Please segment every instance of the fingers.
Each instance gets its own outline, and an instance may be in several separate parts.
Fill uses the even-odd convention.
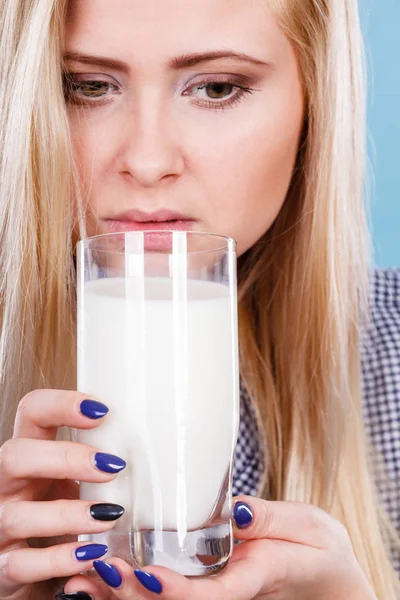
[[[226,600],[246,600],[257,596],[264,582],[264,576],[265,566],[251,560],[231,562],[222,573],[215,576],[202,579],[190,580],[177,573],[163,567],[149,567],[144,570],[135,570],[120,559],[113,558],[106,561],[100,560],[94,562],[95,569],[116,599],[121,600],[150,600],[157,596],[167,600],[207,600],[211,599]],[[102,600],[107,598],[103,590],[91,582],[75,579],[69,581],[64,590],[70,594],[81,590],[92,595],[95,600]]]
[[[188,579],[166,568],[152,566],[140,571],[134,570],[122,560],[114,558],[94,561],[95,569],[113,595],[108,597],[103,588],[82,579],[72,579],[66,586],[66,591],[70,594],[83,590],[93,596],[94,600],[107,600],[111,598],[121,600],[150,600],[156,596],[168,600],[246,600],[263,597],[296,598],[299,594],[299,590],[306,593],[301,596],[308,597],[304,584],[314,580],[321,572],[318,560],[325,552],[309,547],[280,540],[257,539],[243,543],[234,549],[232,558],[225,569],[216,575],[200,579]],[[330,572],[329,562],[323,564],[323,576],[317,589],[324,589],[324,585],[329,585]],[[336,597],[347,597],[345,593]]]
[[[0,468],[1,494],[3,496],[14,494],[25,486],[27,479],[68,479],[89,482],[105,483],[114,479],[117,473],[126,467],[126,462],[115,456],[99,452],[94,448],[84,444],[69,442],[23,439],[10,439],[0,449]]]
[[[36,390],[26,395],[19,403],[14,429],[14,437],[38,439],[55,439],[57,428],[61,426],[67,426],[82,429],[90,429],[96,427],[108,411],[107,406],[92,399],[86,395],[73,391],[45,390]]]
[[[96,573],[96,580],[91,573],[87,576],[83,575],[78,575],[71,578],[64,586],[64,594],[57,595],[55,600],[80,600],[78,594],[80,591],[82,600],[105,600],[109,600],[113,597],[111,588],[106,585]],[[84,594],[88,595],[86,598]]]
[[[86,552],[87,544],[71,543],[42,549],[24,548],[9,551],[1,556],[0,571],[0,579],[2,583],[2,591],[12,590],[21,585],[38,582],[60,577],[68,577],[92,569],[94,556],[101,557],[107,552],[107,547],[96,544],[90,545]],[[85,560],[86,555],[90,558]]]
[[[94,600],[108,600],[109,598],[125,600],[140,600],[150,598],[154,598],[156,594],[164,597],[179,598],[174,596],[165,596],[163,586],[160,580],[160,575],[152,576],[150,572],[136,571],[123,560],[115,558],[112,558],[106,561],[100,560],[93,561],[94,567],[97,573],[98,579],[94,581],[92,577],[75,577],[66,584],[64,590],[65,594],[73,594],[79,592],[84,592],[92,596]],[[188,580],[180,575],[159,566],[156,570],[165,578],[170,578],[184,585],[186,590],[189,589],[186,584]],[[189,599],[196,600],[190,596],[186,596],[185,600]],[[178,589],[175,584],[173,589]],[[145,586],[141,581],[145,581]]]
[[[97,504],[85,501],[77,501],[58,500],[49,502],[13,502],[5,503],[2,508],[0,522],[0,546],[4,546],[14,541],[32,538],[39,538],[67,535],[97,533],[105,532],[113,528],[117,519],[123,515],[124,509],[117,505],[103,503]]]
[[[347,544],[348,536],[341,524],[337,522],[323,511],[313,506],[292,502],[268,502],[250,497],[235,498],[234,518],[239,525],[234,526],[236,537],[246,541],[235,548],[231,559],[225,569],[217,575],[200,579],[188,579],[166,568],[151,566],[142,571],[135,571],[120,559],[99,560],[94,563],[96,570],[113,594],[112,598],[123,600],[149,600],[157,595],[167,600],[207,600],[214,598],[221,600],[244,600],[274,594],[280,597],[287,594],[294,597],[304,582],[313,581],[318,573],[321,579],[321,587],[328,581],[334,564],[339,565],[338,580],[344,564],[352,564],[351,544]],[[353,567],[352,580],[358,579],[358,571]],[[78,587],[70,586],[68,592],[79,591]],[[328,548],[335,548],[341,552],[327,552]]]
[[[317,507],[298,502],[271,502],[247,496],[242,496],[234,499],[233,519],[234,523],[234,534],[237,539],[245,540],[266,538],[302,544],[315,548],[322,549],[328,547],[334,539],[341,540],[347,539],[348,535],[344,527],[327,513]]]
[[[153,570],[157,570],[157,576],[151,574],[150,570],[145,572],[134,569],[121,559],[113,558],[106,561],[99,560],[94,562],[94,566],[98,574],[104,582],[113,593],[113,597],[122,600],[141,600],[154,597],[161,594],[164,599],[166,590],[161,580],[162,577],[169,577],[182,583],[186,586],[187,579],[168,569],[159,567]],[[186,598],[192,598],[189,594]]]
[[[277,540],[256,540],[243,544],[234,549],[232,558],[225,569],[216,575],[203,578],[189,579],[164,567],[149,566],[142,570],[135,570],[120,559],[113,558],[93,562],[96,570],[115,598],[119,600],[150,600],[156,596],[168,600],[247,600],[274,592],[282,582],[286,580],[293,558],[288,550],[288,543]],[[84,591],[92,595],[95,600],[102,600],[108,598],[102,589],[97,597],[96,588],[81,580],[73,580],[69,581],[65,588],[68,593]]]

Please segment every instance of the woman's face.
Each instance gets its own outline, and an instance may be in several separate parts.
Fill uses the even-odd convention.
[[[251,247],[273,223],[284,201],[290,182],[302,128],[304,108],[299,71],[293,49],[263,0],[71,0],[67,19],[65,57],[68,72],[67,97],[73,142],[85,194],[89,201],[87,224],[89,235],[127,230],[162,228],[212,232],[232,237],[237,241],[239,255]]]

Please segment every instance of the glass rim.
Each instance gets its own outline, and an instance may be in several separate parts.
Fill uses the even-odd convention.
[[[124,236],[124,239],[127,235],[140,233],[143,234],[162,234],[185,233],[186,237],[191,236],[209,237],[222,240],[226,243],[224,246],[201,250],[188,251],[187,254],[197,254],[209,252],[229,251],[236,250],[236,242],[233,238],[219,234],[206,232],[198,232],[186,230],[185,231],[167,230],[169,229],[159,230],[147,229],[149,230],[142,230],[119,232],[111,232],[83,238],[76,243],[76,248],[90,246],[90,243],[107,238]],[[168,254],[168,252],[163,252],[155,250],[154,249],[153,254]]]

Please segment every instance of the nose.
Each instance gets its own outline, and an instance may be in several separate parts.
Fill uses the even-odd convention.
[[[121,141],[117,153],[117,168],[119,173],[129,176],[138,185],[144,187],[153,187],[161,181],[181,174],[184,168],[184,160],[178,138],[177,131],[170,112],[158,102],[157,106],[145,107],[141,110],[135,110],[130,116],[127,126],[121,134]]]

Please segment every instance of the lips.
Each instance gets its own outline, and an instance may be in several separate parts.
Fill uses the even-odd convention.
[[[137,210],[131,210],[108,218],[103,221],[109,233],[123,233],[131,231],[152,231],[153,233],[146,236],[146,248],[156,250],[165,250],[171,246],[171,235],[165,232],[176,231],[192,231],[196,221],[190,218],[186,215],[166,210],[162,210],[151,213],[147,213]]]
[[[110,232],[120,232],[122,233],[130,231],[145,231],[149,230],[154,231],[189,231],[193,229],[194,220],[186,221],[182,220],[160,221],[137,222],[133,221],[129,221],[107,220],[107,227]]]
[[[148,213],[138,210],[130,210],[111,217],[107,220],[122,222],[127,221],[139,223],[157,223],[175,221],[192,221],[193,219],[185,215],[167,210],[160,210],[152,213]]]
[[[151,213],[147,213],[137,210],[132,210],[107,218],[105,221],[107,228],[110,232],[142,231],[149,230],[157,231],[168,230],[183,231],[193,229],[195,221],[186,215],[166,210],[162,210]]]

